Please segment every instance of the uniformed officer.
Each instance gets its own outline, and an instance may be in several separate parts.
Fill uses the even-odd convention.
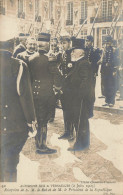
[[[93,36],[89,35],[89,37],[88,35],[86,41],[85,45],[86,43],[85,47],[86,45],[85,52],[86,58],[87,58],[89,63],[91,64],[93,72],[93,80],[92,84],[93,98],[92,97],[93,104],[94,106],[95,98],[95,92],[96,78],[97,74],[98,76],[98,71],[99,67],[98,62],[100,59],[100,50],[98,48],[94,48],[93,45],[94,40]],[[93,111],[93,108],[92,109]],[[92,114],[93,116],[93,113]]]
[[[119,61],[118,74],[119,85],[120,97],[116,100],[119,101],[123,100],[123,39],[119,39],[119,45],[118,52],[119,50],[118,61]]]
[[[49,154],[58,152],[54,149],[52,149],[48,148],[46,143],[47,137],[47,124],[50,118],[53,104],[55,104],[55,97],[53,89],[53,76],[51,72],[50,71],[50,61],[49,63],[47,54],[49,50],[50,34],[46,33],[39,33],[38,38],[39,52],[36,53],[29,58],[29,65],[32,81],[32,85],[33,95],[36,112],[37,119],[38,123],[38,131],[36,139],[36,148],[37,146],[36,152],[39,154]]]
[[[71,61],[73,65],[73,67],[67,76],[67,80],[66,85],[63,89],[63,94],[67,92],[68,92],[70,100],[70,107],[69,114],[70,112],[69,119],[73,121],[73,125],[76,131],[76,139],[75,143],[73,147],[68,149],[68,150],[72,151],[76,151],[83,150],[88,148],[90,144],[90,138],[89,123],[88,119],[91,117],[92,101],[91,102],[92,96],[91,88],[93,77],[93,72],[92,67],[88,60],[85,56],[84,45],[84,40],[82,39],[78,39],[78,38],[73,41],[73,47],[71,55]]]
[[[60,65],[59,67],[64,78],[63,86],[64,85],[66,85],[68,81],[66,79],[67,76],[71,70],[72,66],[71,61],[71,39],[69,35],[65,34],[63,34],[61,38],[62,48],[63,46],[63,51],[61,55],[60,61]],[[70,113],[70,109],[71,105],[70,100],[71,96],[70,98],[68,91],[67,92],[63,91],[65,92],[61,95],[61,102],[63,111],[64,123],[64,133],[58,138],[61,139],[67,139],[71,141],[74,139],[73,134],[73,130],[74,130],[72,121],[71,120]]]
[[[0,111],[1,113],[0,118],[1,122],[0,131],[1,140],[0,149],[1,164],[0,169],[0,182],[17,182],[17,165],[19,161],[19,154],[27,139],[29,130],[32,131],[36,130],[36,117],[34,107],[33,99],[32,95],[30,78],[28,69],[27,65],[23,62],[16,59],[12,58],[12,54],[14,43],[14,39],[10,39],[8,40],[10,29],[8,29],[8,36],[5,37],[3,31],[3,37],[1,33],[0,39],[3,41],[0,41],[0,77],[1,95],[0,99],[1,101],[0,105],[1,109]],[[3,22],[5,25],[4,21]]]
[[[115,103],[116,87],[116,75],[117,69],[116,69],[118,64],[117,59],[117,54],[116,50],[112,45],[113,40],[111,36],[109,35],[108,35],[105,40],[106,45],[103,52],[102,64],[101,68],[101,72],[102,76],[101,77],[104,88],[105,102],[107,103],[102,106],[106,106],[113,107]]]
[[[36,39],[32,38],[34,37],[29,37],[26,42],[26,50],[25,51],[18,54],[17,57],[17,58],[22,60],[26,63],[28,64],[28,58],[35,53],[37,46]]]
[[[54,84],[54,89],[56,100],[56,104],[57,102],[61,93],[62,83],[62,79],[63,81],[61,73],[59,70],[60,60],[60,55],[59,51],[58,42],[57,38],[52,38],[50,41],[50,51],[48,53],[48,59],[50,63],[50,70],[53,76]],[[49,122],[53,122],[55,117],[55,111],[56,105],[57,104],[53,105],[55,107],[52,107],[51,113],[51,117],[49,121]]]
[[[17,45],[14,49],[13,53],[13,57],[16,58],[18,54],[26,50],[26,40],[29,36],[29,34],[21,33],[19,33],[19,43],[20,41],[19,45]]]

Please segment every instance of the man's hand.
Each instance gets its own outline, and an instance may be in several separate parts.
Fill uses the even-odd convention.
[[[32,121],[32,124],[27,123],[29,124],[27,124],[28,126],[29,134],[28,132],[29,137],[35,137],[37,133],[37,127],[38,129],[37,121]]]

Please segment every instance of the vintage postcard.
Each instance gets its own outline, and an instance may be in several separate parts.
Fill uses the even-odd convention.
[[[64,195],[68,194],[75,195],[79,194],[84,195],[123,195],[123,154],[122,150],[123,146],[123,0],[0,0],[0,102],[0,174],[0,194],[3,195]]]

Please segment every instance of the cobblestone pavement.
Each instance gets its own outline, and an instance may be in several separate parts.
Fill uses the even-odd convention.
[[[66,149],[73,144],[65,140],[58,140],[58,136],[62,133],[64,128],[63,123],[62,110],[57,109],[56,113],[56,117],[54,122],[48,125],[48,139],[47,144],[51,147],[57,149],[57,153],[48,155],[40,155],[35,153],[35,141],[33,138],[32,140],[28,139],[25,145],[21,154],[20,162],[18,167],[19,177],[20,181],[29,178],[31,182],[33,178],[36,182],[36,178],[40,182],[73,182],[85,180],[88,181],[92,180],[105,181],[123,182],[123,171],[121,166],[123,158],[121,152],[121,148],[123,145],[123,132],[121,131],[123,128],[123,115],[117,115],[109,113],[105,113],[97,111],[95,111],[95,116],[90,120],[91,136],[91,142],[90,149],[86,151],[76,152],[70,152]],[[20,174],[25,167],[26,173]]]

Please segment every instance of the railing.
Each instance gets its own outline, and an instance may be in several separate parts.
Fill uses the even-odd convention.
[[[41,22],[41,16],[36,15],[35,18],[36,23],[37,22]]]
[[[5,15],[5,8],[4,7],[0,7],[0,14]]]
[[[23,12],[18,12],[18,18],[26,19],[25,18],[25,13]]]
[[[73,25],[73,20],[66,20],[66,25]]]
[[[78,23],[83,24],[85,20],[86,19],[80,19],[80,22]],[[87,24],[87,21],[84,23]]]

